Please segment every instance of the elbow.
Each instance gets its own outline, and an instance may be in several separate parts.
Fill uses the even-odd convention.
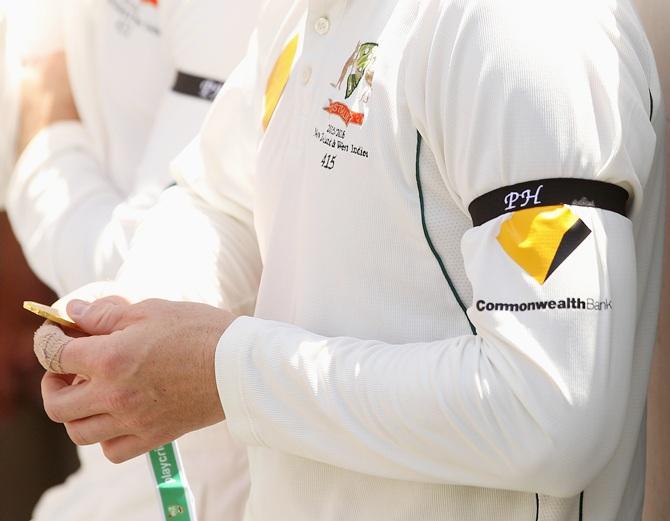
[[[526,484],[521,488],[555,497],[573,497],[581,493],[603,470],[613,455],[620,440],[621,428],[617,428],[613,423],[604,419],[594,419],[594,415],[577,414],[570,418],[563,418],[558,427],[544,430],[541,441],[535,444],[535,449],[521,454],[513,463],[513,471],[518,482]]]

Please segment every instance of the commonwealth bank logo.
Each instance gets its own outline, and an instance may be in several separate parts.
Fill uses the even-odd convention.
[[[502,224],[497,240],[509,257],[527,273],[542,285],[592,232],[581,219],[566,206],[558,205],[525,209],[516,212]]]

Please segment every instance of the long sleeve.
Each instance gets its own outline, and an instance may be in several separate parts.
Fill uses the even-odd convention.
[[[146,136],[141,137],[146,145],[135,163],[127,159],[130,152],[120,145],[101,144],[96,128],[109,129],[113,119],[125,116],[113,115],[105,119],[106,110],[87,106],[106,91],[85,85],[91,73],[76,68],[86,66],[86,58],[69,63],[72,78],[85,87],[75,90],[75,95],[88,88],[95,95],[78,97],[85,112],[95,115],[81,122],[66,122],[52,125],[37,136],[20,158],[9,189],[8,208],[14,228],[34,271],[61,295],[91,281],[113,278],[128,250],[130,241],[142,217],[172,180],[169,175],[169,162],[196,134],[210,106],[210,99],[241,57],[258,9],[258,2],[251,2],[242,10],[238,10],[229,3],[200,0],[196,2],[164,2],[159,5],[161,39],[166,47],[166,85]],[[135,116],[128,113],[128,121],[121,121],[115,132],[121,134]],[[111,169],[128,168],[133,171],[112,174]],[[141,81],[141,77],[125,81]],[[225,20],[224,27],[216,20]]]
[[[423,153],[433,154],[445,186],[463,212],[472,212],[473,227],[464,234],[460,246],[473,296],[466,313],[474,333],[435,341],[394,345],[370,339],[320,336],[290,324],[240,317],[221,338],[217,351],[217,377],[220,395],[231,432],[247,445],[265,447],[366,474],[397,479],[544,493],[553,496],[573,496],[585,488],[609,461],[620,439],[629,392],[637,310],[636,263],[633,218],[644,201],[644,189],[654,155],[656,137],[650,122],[649,63],[639,63],[625,34],[618,34],[609,6],[587,8],[580,2],[483,2],[430,3],[432,9],[422,13],[406,73],[408,103],[423,141]],[[580,191],[586,185],[605,191],[605,196]]]
[[[258,111],[255,87],[258,63],[257,33],[253,34],[245,57],[222,88],[199,134],[172,164],[172,173],[178,184],[166,191],[147,215],[138,229],[127,257],[116,279],[124,294],[134,300],[150,297],[159,297],[177,300],[193,300],[227,308],[237,313],[253,313],[261,267],[260,256],[253,224],[253,177],[255,165],[255,154],[260,135],[253,114]]]

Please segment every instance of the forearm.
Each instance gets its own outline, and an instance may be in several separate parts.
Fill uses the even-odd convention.
[[[397,479],[509,489],[565,496],[577,494],[604,466],[618,442],[629,385],[632,348],[635,285],[628,274],[633,264],[629,224],[623,217],[603,213],[602,220],[588,211],[581,214],[594,234],[573,259],[574,267],[553,275],[553,289],[541,289],[535,281],[507,276],[506,263],[486,236],[498,230],[497,222],[471,231],[462,242],[475,297],[468,313],[478,333],[436,341],[399,345],[341,337],[329,339],[289,325],[255,319],[239,319],[221,339],[217,352],[217,378],[222,402],[232,432],[245,443],[267,447],[360,472]],[[552,301],[555,308],[532,311],[489,311],[484,303],[524,303]],[[613,302],[612,309],[587,310],[588,298]],[[561,311],[558,301],[580,299]],[[602,229],[610,229],[610,242]]]
[[[89,282],[112,277],[117,270],[128,241],[129,214],[119,207],[124,199],[107,178],[99,162],[91,155],[86,133],[79,123],[69,122],[51,126],[39,134],[19,160],[9,187],[7,206],[14,230],[32,267],[41,278],[61,295]]]

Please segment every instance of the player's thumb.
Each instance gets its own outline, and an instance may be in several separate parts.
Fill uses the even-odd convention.
[[[71,319],[83,330],[87,333],[94,335],[103,335],[108,334],[125,327],[127,315],[130,306],[123,298],[114,296],[97,300],[92,303],[77,299],[70,301],[67,305],[67,312]]]

